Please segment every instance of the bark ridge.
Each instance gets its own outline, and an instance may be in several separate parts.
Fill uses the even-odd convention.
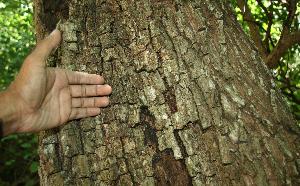
[[[266,66],[259,55],[257,48],[238,23],[231,7],[226,0],[210,1],[206,0],[194,1],[177,0],[171,1],[164,1],[95,0],[69,0],[65,8],[57,8],[53,13],[60,22],[60,29],[63,34],[63,40],[51,63],[61,68],[76,70],[92,73],[101,73],[113,88],[110,107],[103,109],[99,116],[71,122],[57,130],[41,132],[39,153],[41,158],[39,172],[42,185],[269,185],[284,185],[299,184],[299,128],[292,116],[285,101]],[[42,38],[44,33],[51,32],[46,26],[49,21],[39,18],[47,12],[42,5],[47,1],[35,0],[35,10],[38,38]],[[68,15],[62,13],[68,10]]]

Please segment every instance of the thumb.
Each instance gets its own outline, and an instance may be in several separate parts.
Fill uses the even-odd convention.
[[[36,48],[32,53],[31,55],[35,57],[36,60],[34,61],[41,63],[42,65],[46,65],[45,63],[47,59],[51,53],[59,44],[61,40],[61,34],[59,30],[57,29],[55,29],[50,35],[39,43]]]

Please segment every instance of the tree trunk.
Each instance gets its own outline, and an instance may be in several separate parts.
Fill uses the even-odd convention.
[[[61,44],[48,61],[49,65],[86,72],[102,74],[106,80],[113,88],[110,107],[103,109],[99,116],[70,122],[62,127],[40,133],[40,169],[41,185],[193,185],[299,185],[300,157],[299,127],[293,118],[286,103],[271,74],[262,60],[255,45],[240,25],[230,4],[225,0],[203,0],[197,1],[175,0],[142,0],[138,1],[122,0],[64,0],[56,1],[34,0],[36,29],[38,41],[50,33],[58,23],[63,35]]]

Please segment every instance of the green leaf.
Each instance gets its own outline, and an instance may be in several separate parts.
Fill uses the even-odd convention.
[[[11,164],[15,163],[15,159],[13,159],[4,163],[6,164],[4,165],[8,166],[13,165]]]
[[[34,162],[30,165],[30,169],[31,173],[34,173],[38,171],[38,170],[39,163],[38,162]]]
[[[31,143],[23,143],[22,145],[21,143],[21,147],[26,148],[28,148],[32,146]]]

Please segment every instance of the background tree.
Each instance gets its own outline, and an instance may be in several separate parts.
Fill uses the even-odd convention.
[[[35,43],[33,16],[33,8],[30,0],[1,0],[0,3],[0,91],[5,90],[7,87],[13,80],[17,74],[26,56],[29,55]],[[39,179],[37,172],[38,164],[38,159],[37,148],[38,146],[36,134],[26,134],[18,135],[11,135],[1,140],[0,147],[0,185],[38,185]]]
[[[39,172],[42,185],[156,185],[199,185],[203,184],[220,185],[279,185],[290,184],[299,185],[299,127],[294,119],[269,70],[260,56],[258,49],[242,28],[228,2],[223,0],[209,1],[125,1],[102,0],[92,1],[51,1],[34,0],[37,37],[39,41],[50,33],[58,22],[63,35],[61,46],[55,51],[48,63],[53,66],[92,73],[101,73],[113,88],[110,107],[103,109],[100,116],[74,121],[57,129],[42,132],[39,136],[40,147],[39,152],[41,158]]]
[[[242,23],[244,27],[252,37],[259,49],[261,55],[269,68],[272,69],[277,80],[277,83],[287,99],[298,122],[300,121],[300,93],[299,88],[300,76],[299,49],[300,35],[299,24],[300,18],[299,1],[295,0],[272,1],[250,0],[247,1],[243,0],[230,0],[236,8],[238,14],[238,18]]]

